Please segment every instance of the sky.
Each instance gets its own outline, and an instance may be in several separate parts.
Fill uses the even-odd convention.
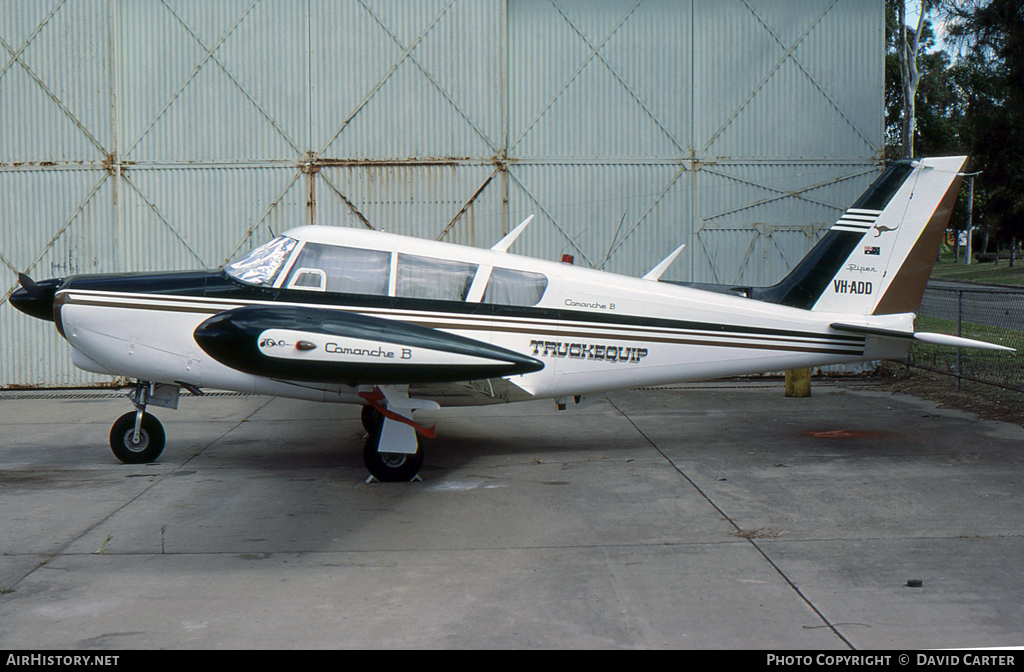
[[[943,22],[933,13],[931,18],[932,24],[932,28],[936,35],[936,46],[934,50],[949,50],[952,48],[944,42],[945,31]],[[920,15],[921,0],[910,0],[907,4],[907,25],[917,26],[916,25]]]

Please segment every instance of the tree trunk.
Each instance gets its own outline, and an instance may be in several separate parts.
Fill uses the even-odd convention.
[[[902,158],[909,159],[914,157],[914,142],[916,130],[916,93],[920,80],[920,73],[918,69],[916,59],[920,49],[920,38],[929,3],[929,0],[921,0],[921,7],[916,30],[910,31],[906,25],[906,0],[897,0],[897,11],[901,40],[900,57],[903,97]]]

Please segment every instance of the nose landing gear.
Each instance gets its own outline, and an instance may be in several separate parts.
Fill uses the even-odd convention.
[[[141,464],[153,462],[159,457],[164,448],[166,440],[164,429],[157,418],[145,412],[154,388],[149,382],[140,381],[128,396],[137,410],[125,414],[116,420],[111,429],[109,440],[112,451],[119,461],[126,464]]]
[[[110,434],[110,446],[117,459],[126,464],[142,464],[154,462],[161,454],[165,445],[165,434],[161,423],[153,415],[139,411],[125,413],[113,424]]]

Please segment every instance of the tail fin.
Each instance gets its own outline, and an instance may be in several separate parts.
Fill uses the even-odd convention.
[[[750,298],[818,311],[876,315],[915,312],[918,308],[959,190],[962,169],[968,157],[948,157],[894,162],[844,214],[803,260],[776,286],[752,289]]]

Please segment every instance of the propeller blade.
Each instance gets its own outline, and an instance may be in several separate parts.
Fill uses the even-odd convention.
[[[26,291],[32,297],[39,300],[46,300],[45,292],[25,273],[19,273],[18,275],[20,284]]]

